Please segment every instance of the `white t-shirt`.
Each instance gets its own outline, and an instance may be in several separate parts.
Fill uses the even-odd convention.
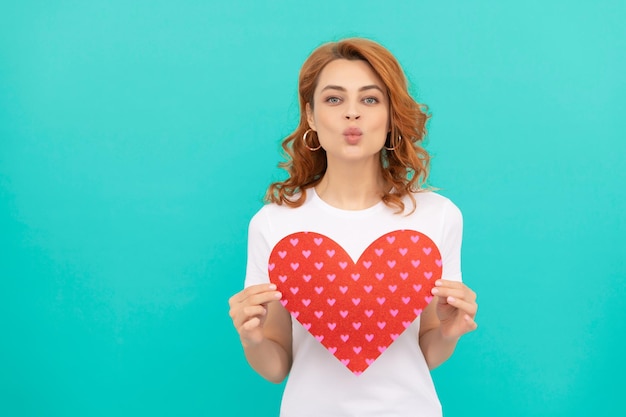
[[[353,374],[303,327],[297,320],[292,319],[293,337],[293,362],[283,395],[280,415],[284,417],[403,416],[441,417],[442,412],[432,379],[418,342],[419,316],[360,377]],[[372,242],[388,232],[407,229],[421,232],[435,242],[441,254],[443,267],[442,278],[461,281],[460,257],[462,236],[462,216],[460,210],[448,199],[434,192],[415,193],[417,208],[411,215],[396,214],[394,209],[381,202],[370,208],[354,211],[338,209],[329,205],[319,198],[314,189],[308,189],[306,202],[296,209],[284,205],[268,204],[261,208],[250,221],[248,240],[248,259],[245,286],[269,282],[268,262],[272,249],[282,238],[293,233],[307,231],[326,235],[342,246],[355,262]],[[413,206],[408,196],[405,201],[407,213]]]

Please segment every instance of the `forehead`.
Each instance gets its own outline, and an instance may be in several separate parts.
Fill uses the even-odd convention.
[[[368,62],[361,60],[355,60],[337,59],[327,64],[319,74],[316,92],[329,85],[342,87],[348,90],[352,89],[357,90],[364,86],[376,85],[385,92],[386,88],[380,77],[376,74]]]

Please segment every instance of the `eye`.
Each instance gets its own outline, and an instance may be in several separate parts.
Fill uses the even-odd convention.
[[[327,98],[326,97],[325,102],[326,102],[330,104],[339,104],[341,101],[340,97],[332,96]]]
[[[379,103],[379,102],[378,98],[374,97],[367,97],[363,99],[363,101],[364,103],[370,105]]]

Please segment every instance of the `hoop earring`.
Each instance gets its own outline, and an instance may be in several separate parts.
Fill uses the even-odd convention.
[[[321,144],[318,146],[314,148],[310,147],[307,143],[307,138],[309,133],[312,132],[312,129],[308,129],[304,134],[302,138],[303,138],[304,145],[308,150],[313,152],[318,150],[321,148]]]
[[[402,140],[402,138],[399,134],[396,144],[393,147],[389,147],[389,148],[385,146],[383,147],[388,151],[393,151],[397,148],[399,144]],[[391,140],[390,138],[390,142],[391,144]]]

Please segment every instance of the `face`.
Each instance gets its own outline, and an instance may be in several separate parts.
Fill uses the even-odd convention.
[[[366,61],[338,59],[331,62],[321,71],[313,99],[313,107],[306,105],[307,117],[310,127],[316,131],[321,145],[326,151],[329,164],[335,161],[354,161],[368,159],[378,160],[378,155],[384,145],[389,128],[389,105],[385,85]]]

